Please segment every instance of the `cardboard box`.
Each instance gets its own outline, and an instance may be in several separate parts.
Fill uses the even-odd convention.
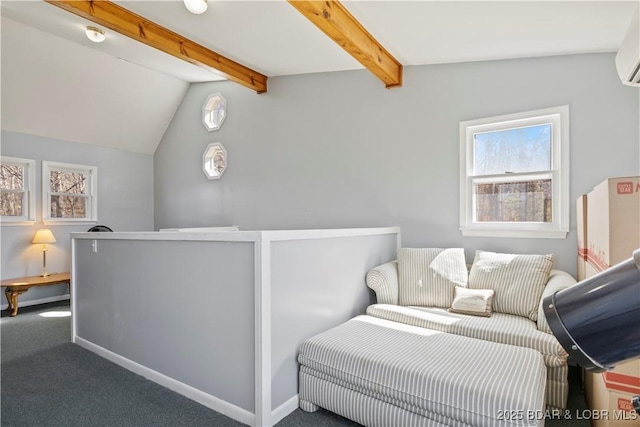
[[[598,272],[606,269],[631,257],[634,250],[640,248],[640,177],[623,177],[621,178],[610,178],[595,187],[587,196],[587,260]]]
[[[587,264],[586,260],[582,256],[578,255],[577,260],[577,281],[579,282],[587,278],[588,278],[586,274],[586,264]]]
[[[631,403],[631,397],[640,394],[640,359],[617,366],[614,370],[596,374],[589,372],[585,372],[584,379],[585,393],[588,406],[591,412],[586,414],[591,418],[592,427],[640,427],[640,415],[635,412]]]
[[[577,250],[578,254],[577,263],[577,280],[581,281],[586,278],[585,271],[587,259],[587,243],[588,239],[587,228],[587,195],[581,195],[576,201],[577,232]]]
[[[584,265],[584,269],[585,279],[592,277],[599,273],[598,269],[591,264],[590,262],[586,262]]]
[[[578,198],[576,207],[578,215],[577,224],[586,220],[586,228],[582,231],[578,228],[578,241],[585,242],[585,250],[581,253],[579,244],[578,261],[583,253],[588,261],[584,265],[584,278],[589,278],[610,267],[630,258],[634,250],[640,248],[640,177],[609,178],[597,186],[586,196],[586,206],[583,198]],[[593,427],[640,427],[640,415],[634,411],[631,402],[632,397],[640,394],[640,359],[617,366],[612,370],[599,374],[585,372],[584,377],[585,396],[591,413],[587,413]],[[579,264],[578,275],[581,274]]]

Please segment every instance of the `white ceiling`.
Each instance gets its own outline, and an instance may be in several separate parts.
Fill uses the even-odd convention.
[[[1,127],[5,130],[48,137],[67,141],[94,144],[130,151],[153,154],[190,84],[176,78],[124,61],[118,60],[109,55],[3,17],[1,27],[1,88]]]
[[[2,128],[27,133],[42,134],[50,123],[37,130],[25,119],[18,119],[30,108],[26,105],[11,117],[6,116],[5,103],[20,104],[22,99],[39,97],[41,104],[59,105],[61,93],[82,91],[76,83],[50,77],[23,75],[19,70],[36,60],[32,56],[45,54],[51,62],[42,69],[49,73],[73,70],[79,75],[95,73],[96,63],[118,63],[108,67],[119,71],[100,77],[102,97],[97,100],[108,117],[113,110],[114,120],[104,126],[136,129],[136,133],[114,134],[86,126],[84,134],[74,131],[68,117],[56,117],[58,133],[47,130],[48,136],[80,142],[93,143],[148,153],[153,153],[167,125],[185,90],[184,83],[218,80],[219,76],[109,31],[105,43],[93,44],[84,36],[83,29],[90,22],[41,1],[4,1],[0,3],[2,18],[2,99],[3,107]],[[595,52],[615,52],[620,45],[639,1],[414,1],[362,1],[343,1],[352,14],[405,66]],[[243,1],[239,0],[209,0],[209,9],[202,15],[191,15],[184,7],[182,0],[146,1],[115,0],[118,4],[248,67],[269,76],[359,69],[364,68],[284,0]],[[128,73],[138,74],[142,82],[163,80],[171,84],[135,84],[138,91],[154,93],[157,113],[152,119],[136,114],[118,115],[123,99],[113,96],[114,91],[124,96],[132,84]],[[132,111],[146,111],[149,107],[140,95],[126,97]],[[74,111],[86,123],[96,122],[92,110]],[[28,46],[31,37],[41,40],[38,46]],[[15,70],[5,77],[8,61],[15,62],[8,68]],[[169,116],[164,123],[152,122]],[[98,81],[94,74],[91,81],[94,86]],[[371,90],[383,90],[381,83]],[[25,97],[23,91],[36,92]],[[7,84],[14,88],[7,94]],[[142,134],[145,143],[139,143]]]

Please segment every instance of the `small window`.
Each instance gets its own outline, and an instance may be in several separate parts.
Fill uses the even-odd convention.
[[[26,159],[2,156],[0,159],[0,211],[1,221],[3,225],[32,225],[35,221],[35,161]]]
[[[227,151],[221,143],[210,143],[203,154],[203,171],[209,180],[220,179],[227,167]]]
[[[202,108],[202,121],[207,130],[211,132],[217,130],[221,127],[226,115],[226,99],[219,93],[214,93],[216,94],[209,95]]]
[[[97,222],[97,168],[92,166],[58,163],[43,161],[43,220],[47,223],[70,222],[74,223],[81,222]]]
[[[469,236],[565,238],[569,227],[569,139],[568,106],[490,118],[460,122],[460,223],[462,235]]]

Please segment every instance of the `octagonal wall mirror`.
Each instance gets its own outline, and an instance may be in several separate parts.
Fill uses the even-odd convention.
[[[207,178],[211,180],[220,178],[226,169],[227,165],[227,154],[226,150],[222,144],[218,142],[216,143],[210,143],[205,150],[203,154],[203,171],[207,177]]]
[[[219,93],[215,93],[208,96],[202,108],[202,121],[207,130],[211,132],[220,128],[226,116],[226,99]]]

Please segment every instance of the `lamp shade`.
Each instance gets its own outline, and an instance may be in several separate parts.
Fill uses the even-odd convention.
[[[47,229],[41,229],[36,232],[36,233],[32,241],[33,244],[44,244],[57,242],[51,230]]]

